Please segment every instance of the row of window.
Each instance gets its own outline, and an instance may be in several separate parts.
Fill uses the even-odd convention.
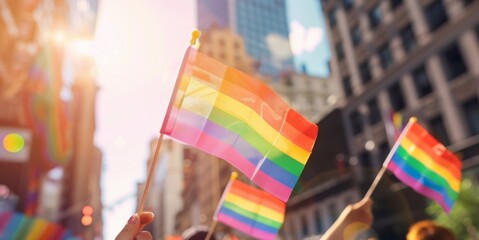
[[[444,5],[442,0],[435,0],[424,8],[424,12],[431,32],[434,31],[448,21],[448,17],[445,10]],[[398,34],[401,40],[405,52],[408,53],[417,46],[416,39],[412,25],[410,24],[399,30]],[[382,68],[386,69],[392,65],[394,60],[388,43],[387,43],[377,49]],[[381,21],[381,12],[378,4],[370,10],[369,17],[372,28],[375,28]],[[353,45],[356,46],[360,44],[362,40],[362,34],[358,25],[351,27],[350,34]],[[344,52],[341,40],[335,44],[335,48],[338,59],[340,62],[344,57]],[[330,15],[330,23],[335,23],[334,9]],[[392,3],[391,1],[391,6],[397,6],[398,2]]]
[[[457,43],[452,43],[440,52],[441,62],[447,78],[450,81],[467,72],[468,69],[461,52]],[[432,88],[430,84],[428,75],[423,64],[412,71],[412,74],[418,95],[420,98],[425,96],[432,92]],[[380,49],[379,54],[381,65],[384,69],[388,68],[393,62],[392,56],[388,46],[386,45]],[[372,77],[370,70],[368,61],[361,62],[358,67],[362,84],[365,85],[371,81]],[[346,97],[349,97],[353,95],[353,91],[350,76],[343,77],[343,87]],[[400,110],[405,106],[401,105],[394,110],[396,111]],[[479,34],[479,28],[478,30],[478,36]]]
[[[464,118],[466,121],[470,136],[474,136],[479,134],[479,99],[475,96],[470,99],[466,101],[461,104],[461,109],[464,115]],[[438,116],[431,118],[428,123],[431,134],[437,138],[441,142],[446,145],[451,144],[449,137],[446,130],[442,116],[438,114]],[[371,126],[381,121],[381,112],[375,97],[367,102],[369,110],[368,116],[366,116]],[[354,136],[360,133],[363,131],[363,117],[359,111],[353,111],[350,116],[351,118],[351,125]],[[396,84],[392,89],[398,90],[399,86]],[[392,91],[389,91],[390,97],[394,98],[399,96],[391,96]]]

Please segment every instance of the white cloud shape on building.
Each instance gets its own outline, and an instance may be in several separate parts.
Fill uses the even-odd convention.
[[[322,28],[316,27],[311,27],[307,28],[303,26],[300,22],[296,21],[292,21],[290,25],[290,30],[291,28],[290,34],[291,50],[294,55],[300,55],[303,53],[310,52],[314,51],[324,38],[324,32]]]
[[[278,34],[272,33],[273,34],[269,34],[265,37],[265,41],[269,51],[270,51],[272,58],[272,65],[276,67],[280,67],[281,66],[281,62],[288,59],[292,57],[292,53],[290,48],[290,44],[287,38],[284,37]]]

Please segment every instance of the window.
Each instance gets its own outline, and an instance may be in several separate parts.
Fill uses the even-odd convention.
[[[399,83],[395,83],[395,84],[391,86],[388,90],[389,96],[393,110],[396,112],[400,111],[401,110],[405,107],[405,103],[403,98],[403,94],[401,89]]]
[[[348,97],[352,96],[353,92],[351,81],[350,77],[349,76],[345,76],[347,77],[344,77],[342,83],[343,81],[343,85],[345,96]]]
[[[388,44],[386,44],[380,48],[379,51],[379,56],[382,68],[385,69],[392,65],[393,61],[392,55],[390,50]]]
[[[338,61],[340,61],[344,59],[344,52],[342,44],[342,42],[337,42],[335,45],[336,54],[337,54]]]
[[[336,13],[335,9],[333,9],[329,11],[328,14],[328,18],[330,26],[333,27],[336,25],[336,19],[335,15]]]
[[[475,1],[473,0],[463,0],[464,7],[465,6],[466,6]]]
[[[378,4],[372,8],[369,13],[369,15],[370,25],[372,29],[376,28],[379,24],[381,20],[381,14],[380,5]]]
[[[448,17],[445,10],[442,0],[436,0],[431,3],[425,8],[425,14],[429,27],[430,31],[432,32],[439,28],[441,26],[448,21]]]
[[[441,53],[442,63],[443,61],[443,66],[446,72],[446,74],[449,80],[451,80],[467,71],[467,68],[464,62],[462,55],[458,46],[455,42],[442,51]]]
[[[301,227],[302,231],[301,229],[302,236],[304,236],[304,237],[309,235],[308,232],[308,225],[307,221],[306,216],[302,216],[301,219]]]
[[[362,38],[361,36],[361,32],[359,26],[355,26],[352,30],[351,28],[351,35],[352,41],[354,46],[356,46],[360,43]]]
[[[411,24],[409,24],[409,25],[400,30],[400,36],[405,52],[409,52],[410,51],[416,47],[416,41],[414,32]]]
[[[470,134],[471,136],[478,135],[479,133],[479,102],[477,97],[474,97],[474,98],[470,100],[465,102],[462,106],[465,116],[469,128]]]
[[[421,65],[412,72],[412,75],[417,92],[419,97],[421,98],[431,93],[432,92],[432,88],[429,79],[424,65]]]
[[[401,0],[390,0],[390,9],[394,10],[395,9],[404,2]]]
[[[372,166],[371,153],[369,151],[363,150],[359,155],[359,165],[364,168],[371,168]]]
[[[318,210],[320,209],[316,210],[314,215],[315,221],[315,230],[316,230],[315,234],[318,234],[323,232],[321,216],[320,210]]]
[[[378,156],[379,154],[379,159],[383,161],[384,160],[386,159],[387,155],[388,155],[390,150],[388,142],[383,142],[379,145],[379,149]]]
[[[379,107],[376,98],[372,98],[372,99],[368,101],[369,115],[369,122],[372,126],[373,125],[377,123],[381,120],[381,116]]]
[[[344,8],[347,10],[350,10],[352,8],[354,4],[354,0],[342,0]]]
[[[359,65],[359,69],[361,77],[362,83],[365,84],[369,82],[370,82],[371,78],[372,78],[371,75],[368,62],[366,61]]]
[[[352,112],[350,116],[352,126],[353,135],[356,135],[363,131],[363,127],[362,118],[361,114],[356,110]]]
[[[446,146],[448,146],[450,143],[449,138],[446,131],[443,121],[442,117],[441,116],[437,116],[437,117],[431,119],[429,122],[431,129],[430,133],[440,142]]]

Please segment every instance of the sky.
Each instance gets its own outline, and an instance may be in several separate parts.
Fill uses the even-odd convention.
[[[173,86],[184,52],[188,46],[192,31],[196,25],[195,0],[102,0],[99,7],[95,42],[93,46],[93,53],[98,65],[98,82],[99,88],[96,113],[97,123],[95,142],[103,153],[104,168],[103,170],[102,193],[104,208],[104,239],[113,239],[136,209],[136,183],[145,181],[147,174],[146,162],[149,154],[149,142],[158,136]],[[297,41],[293,48],[299,63],[306,63],[309,73],[317,75],[328,75],[326,64],[319,64],[329,56],[326,38],[318,13],[319,9],[318,0],[287,0],[290,11],[291,28]]]

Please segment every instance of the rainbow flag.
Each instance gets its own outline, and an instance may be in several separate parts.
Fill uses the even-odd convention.
[[[7,211],[8,212],[0,212],[0,239],[21,239],[30,240],[43,239],[70,240],[74,240],[81,238],[74,236],[73,232],[55,223],[45,221],[45,220],[37,218],[32,218],[19,213]]]
[[[462,162],[456,156],[445,148],[445,146],[432,137],[426,130],[417,123],[415,118],[411,118],[389,155],[391,157],[390,161],[385,161],[385,164],[389,170],[393,172],[396,177],[419,193],[437,201],[443,208],[447,212],[449,212],[457,198],[460,187]]]
[[[42,145],[42,155],[44,159],[48,160],[47,165],[51,168],[60,165],[64,165],[70,159],[73,149],[72,130],[72,122],[67,103],[60,98],[60,93],[62,86],[62,78],[61,74],[62,64],[62,49],[52,44],[45,44],[37,55],[30,71],[29,78],[26,89],[25,104],[26,115],[29,123],[35,131],[36,137]]]
[[[285,203],[267,192],[255,188],[237,180],[231,180],[222,197],[222,201],[215,214],[215,221],[219,221],[255,238],[267,240],[275,238],[284,221],[285,207]]]
[[[186,52],[178,77],[172,99],[160,132],[225,160],[237,168],[258,185],[282,200],[287,201],[309,157],[317,137],[318,127],[295,111],[272,90],[262,82],[236,69],[225,65],[198,52],[191,46]]]

